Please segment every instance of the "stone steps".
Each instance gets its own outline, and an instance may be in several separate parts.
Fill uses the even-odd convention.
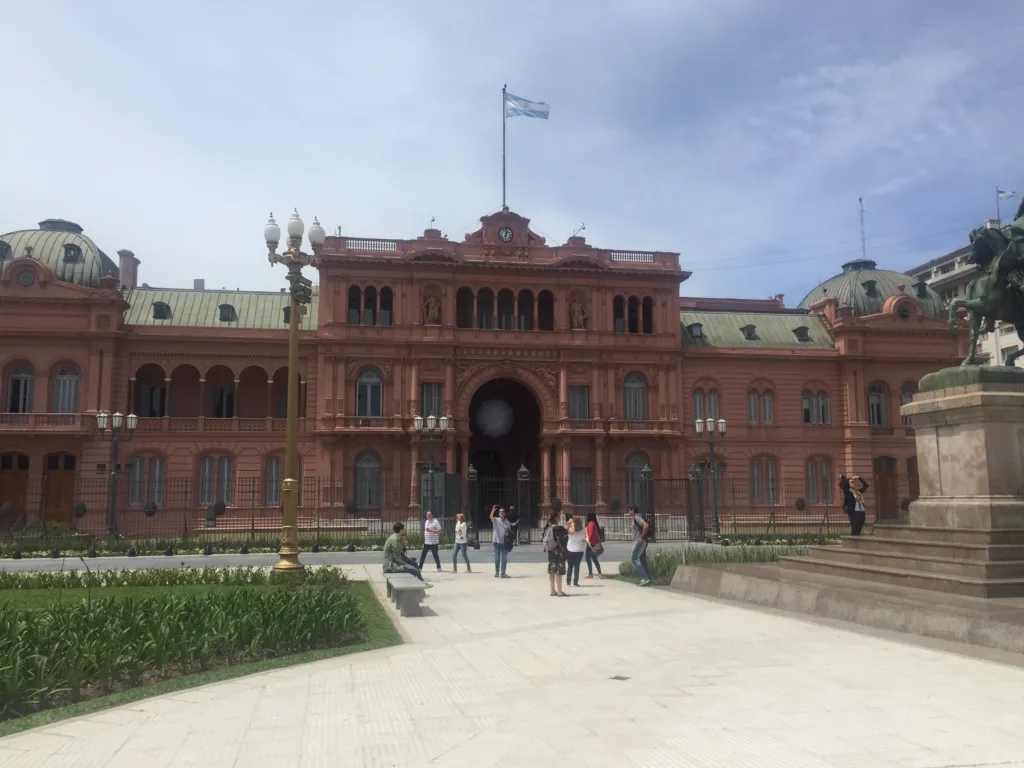
[[[889,540],[911,540],[923,542],[972,545],[1009,545],[1024,546],[1024,528],[1006,529],[974,529],[929,527],[889,524],[874,524],[871,535],[863,538],[881,538]],[[858,537],[843,537],[844,539]]]
[[[891,538],[876,528],[877,532],[867,536],[842,536],[842,548],[857,552],[904,554],[911,553],[917,556],[980,562],[993,562],[1024,561],[1024,544],[972,544],[924,539],[900,538]]]
[[[980,579],[1024,579],[1024,560],[999,561],[980,559],[964,559],[946,554],[939,556],[928,555],[916,547],[906,546],[903,551],[879,551],[874,547],[844,547],[809,546],[809,557],[832,563],[849,564],[929,574],[953,576],[961,575],[967,578]]]
[[[1024,596],[1024,578],[990,579],[948,575],[898,568],[867,565],[808,557],[787,558],[779,558],[780,569],[851,579],[856,579],[911,588],[945,592],[976,597],[1013,597]]]

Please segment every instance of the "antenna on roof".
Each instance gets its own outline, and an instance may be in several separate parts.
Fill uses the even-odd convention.
[[[578,236],[579,232],[586,230],[585,229],[585,223],[581,223],[580,227],[573,232],[572,237]]]
[[[339,225],[336,230],[336,235],[339,237],[341,237],[342,233],[342,229],[340,225]]]
[[[435,219],[436,218],[432,216],[430,220],[430,227],[428,228],[433,229],[434,227]]]
[[[866,248],[865,225],[865,220],[864,216],[865,212],[863,201],[863,197],[859,197],[860,219],[860,228],[861,242],[862,260],[866,258]]]

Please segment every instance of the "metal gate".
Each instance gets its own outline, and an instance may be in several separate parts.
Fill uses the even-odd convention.
[[[528,471],[522,470],[514,477],[482,477],[473,472],[467,472],[468,495],[466,513],[472,534],[476,535],[479,542],[490,543],[492,529],[489,517],[492,506],[505,507],[507,516],[513,522],[518,544],[530,544],[539,518],[539,505],[540,495],[539,482],[532,478]]]

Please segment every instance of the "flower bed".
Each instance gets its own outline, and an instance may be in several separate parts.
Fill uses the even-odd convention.
[[[809,552],[806,546],[751,546],[735,545],[726,547],[692,546],[676,550],[661,550],[649,553],[648,558],[653,583],[662,585],[670,583],[678,566],[684,564],[691,565],[725,563],[760,563],[775,562],[779,557],[802,556]],[[630,561],[623,561],[619,567],[619,575],[625,578],[637,578],[636,572]]]

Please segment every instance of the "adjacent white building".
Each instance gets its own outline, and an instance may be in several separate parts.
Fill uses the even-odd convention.
[[[910,276],[917,282],[923,281],[939,295],[947,306],[954,298],[966,296],[966,287],[975,274],[975,266],[967,260],[971,247],[966,246],[905,271]],[[978,341],[976,354],[979,364],[1003,364],[1008,354],[1020,348],[1022,343],[1012,325],[1000,322],[993,333],[982,333]],[[1000,223],[995,219],[990,219],[985,224],[990,227],[997,227]],[[1017,366],[1021,367],[1022,356],[1017,362]]]

